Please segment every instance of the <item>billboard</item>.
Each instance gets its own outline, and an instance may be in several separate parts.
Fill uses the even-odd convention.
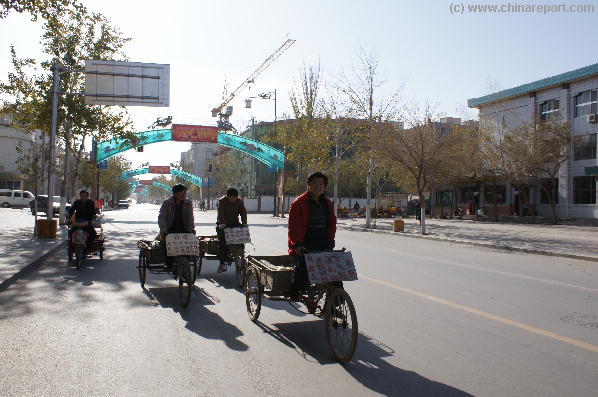
[[[149,173],[154,174],[170,174],[170,166],[149,166]]]
[[[138,182],[142,185],[152,185],[153,180],[141,180]]]
[[[186,125],[178,124],[173,124],[171,129],[172,133],[172,141],[199,142],[218,143],[218,127],[212,126]]]
[[[160,64],[116,61],[85,60],[85,103],[89,105],[149,106],[169,107],[169,94],[170,64]]]

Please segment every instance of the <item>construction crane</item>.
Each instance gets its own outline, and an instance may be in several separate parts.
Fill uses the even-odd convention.
[[[271,54],[268,58],[227,97],[224,100],[220,105],[212,110],[212,117],[219,116],[218,126],[220,130],[229,131],[233,131],[235,130],[228,120],[232,114],[233,106],[227,106],[230,101],[244,89],[246,85],[253,83],[256,77],[262,73],[266,69],[291,46],[297,41],[292,39],[287,39],[280,47]],[[224,112],[222,110],[226,108]]]

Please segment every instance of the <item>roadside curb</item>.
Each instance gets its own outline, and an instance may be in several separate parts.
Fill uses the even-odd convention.
[[[502,244],[488,243],[482,243],[473,241],[453,239],[449,237],[441,237],[429,235],[414,234],[393,232],[389,230],[367,229],[363,227],[346,226],[337,224],[337,229],[340,229],[352,231],[367,232],[383,234],[388,234],[403,237],[426,239],[437,241],[467,245],[477,246],[487,248],[509,251],[521,252],[541,255],[596,262],[598,262],[598,257],[587,256],[583,255],[571,254],[541,250],[526,248],[514,247]]]
[[[0,292],[5,290],[16,281],[23,276],[29,273],[40,266],[44,261],[47,258],[53,254],[59,249],[64,247],[67,241],[65,240],[53,247],[39,257],[23,267],[16,272],[8,278],[0,283]]]

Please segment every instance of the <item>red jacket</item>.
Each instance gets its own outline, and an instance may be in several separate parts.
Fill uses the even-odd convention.
[[[297,197],[291,204],[289,211],[288,230],[288,240],[289,254],[293,253],[293,248],[302,245],[303,239],[307,231],[311,216],[308,203],[309,191],[306,192]],[[328,239],[334,243],[336,230],[336,216],[334,215],[333,204],[331,200],[327,198],[326,199],[329,209],[329,213],[327,231]]]

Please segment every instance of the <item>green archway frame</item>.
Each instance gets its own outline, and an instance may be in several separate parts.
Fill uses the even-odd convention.
[[[249,155],[276,171],[284,170],[284,164],[285,158],[284,153],[270,146],[256,140],[233,134],[218,132],[218,144],[230,148],[234,149]],[[96,162],[100,162],[127,150],[140,146],[172,140],[172,133],[171,129],[162,129],[141,132],[137,133],[136,137],[133,141],[129,141],[121,139],[115,139],[98,143],[97,148]]]
[[[200,187],[202,186],[202,178],[199,176],[191,174],[187,172],[172,168],[170,170],[170,174],[179,177],[188,181]],[[125,180],[131,178],[134,176],[150,173],[149,171],[149,167],[140,168],[126,171],[120,174],[119,180]]]

